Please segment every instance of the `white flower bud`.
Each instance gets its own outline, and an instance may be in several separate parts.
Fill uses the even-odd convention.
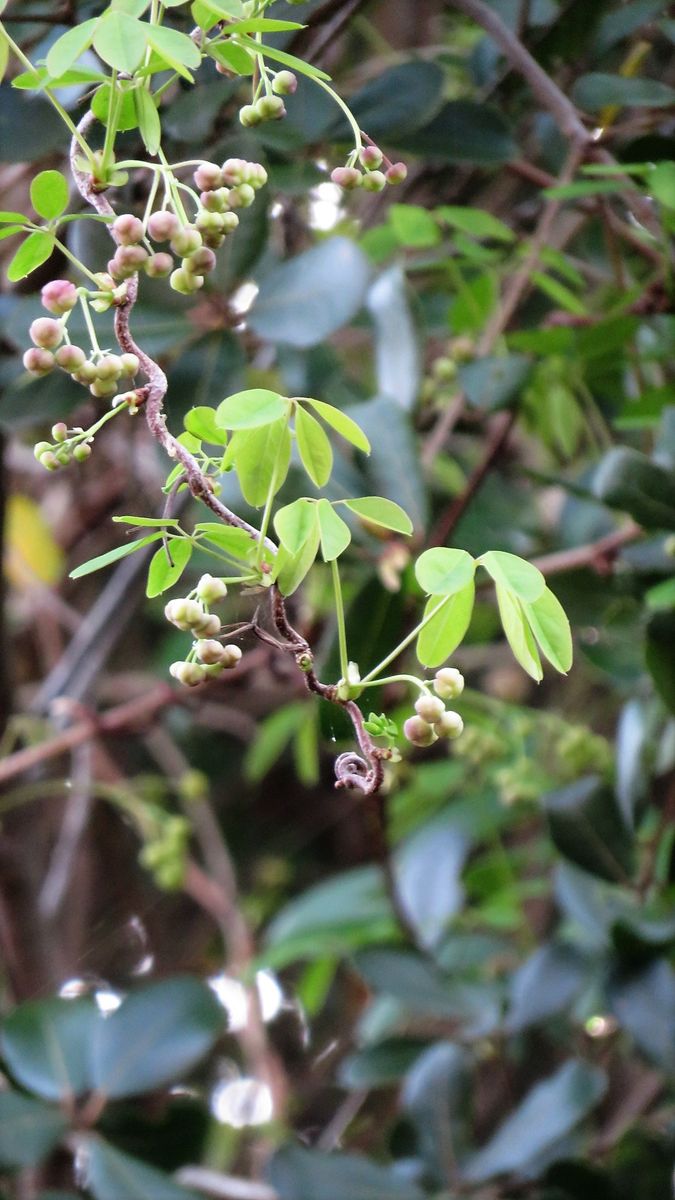
[[[444,699],[454,699],[461,695],[464,689],[464,678],[460,671],[455,668],[446,667],[437,671],[433,682],[433,686],[438,696]]]
[[[227,594],[227,586],[223,581],[209,574],[204,574],[200,579],[197,585],[197,593],[200,600],[208,604],[210,604],[224,598]]]
[[[428,694],[421,694],[415,704],[416,713],[425,721],[432,725],[441,719],[445,710],[444,705],[442,700]]]
[[[453,740],[457,738],[462,734],[464,727],[464,723],[460,715],[456,711],[448,710],[442,714],[441,718],[434,723],[434,728],[440,737],[446,737]]]
[[[237,645],[229,644],[222,647],[221,665],[226,669],[232,669],[237,666],[242,657],[242,651]]]

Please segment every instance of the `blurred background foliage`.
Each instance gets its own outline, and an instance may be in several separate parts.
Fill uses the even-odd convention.
[[[113,514],[157,511],[165,468],[142,423],[100,436],[92,463],[48,479],[32,457],[31,443],[64,416],[85,425],[81,394],[63,375],[31,381],[20,361],[47,268],[0,297],[5,591],[3,609],[0,924],[2,1002],[0,1148],[7,1197],[179,1200],[190,1188],[253,1200],[407,1200],[528,1196],[536,1200],[663,1200],[673,1189],[675,1070],[675,408],[672,234],[675,227],[675,18],[661,0],[491,0],[487,3],[597,131],[597,149],[571,165],[560,123],[462,5],[433,0],[312,0],[297,9],[279,0],[275,14],[308,21],[308,29],[277,41],[330,71],[369,135],[410,165],[407,183],[388,195],[342,194],[327,180],[348,132],[327,97],[303,78],[284,122],[243,131],[235,119],[245,88],[203,66],[194,91],[178,83],[163,111],[169,158],[241,156],[264,162],[271,180],[195,304],[148,280],[134,318],[137,340],[168,370],[170,427],[193,405],[214,404],[243,385],[317,396],[355,415],[374,445],[364,464],[338,459],[334,495],[376,492],[403,504],[414,521],[416,550],[438,541],[479,553],[498,547],[537,560],[571,615],[577,655],[570,677],[532,685],[505,650],[492,600],[479,599],[467,640],[452,661],[466,674],[465,735],[447,751],[408,756],[387,775],[386,809],[397,898],[416,937],[412,946],[395,919],[362,798],[332,790],[332,759],[349,734],[338,711],[305,696],[296,671],[265,645],[253,643],[228,682],[178,697],[163,683],[177,647],[158,600],[144,600],[140,554],[94,580],[68,581],[68,569],[120,541]],[[411,627],[420,598],[406,544],[357,528],[348,579],[350,658],[372,664]],[[3,206],[22,209],[34,171],[64,164],[65,140],[47,104],[5,81],[0,108]],[[101,11],[87,0],[48,6],[15,0],[6,12],[14,36],[38,59],[66,26]],[[322,678],[335,678],[337,657],[328,583],[319,569],[293,601],[294,618],[318,648]],[[70,226],[82,257],[108,256],[98,225]],[[258,1011],[247,1019],[242,981],[257,981]],[[404,714],[406,691],[389,687],[386,711]],[[307,487],[293,470],[283,495],[290,502]],[[122,200],[128,210],[141,200],[132,174]],[[63,96],[74,115],[83,107],[81,86]],[[226,619],[247,619],[247,601],[235,599]],[[223,497],[246,515],[228,477]],[[231,904],[212,899],[212,876]],[[138,154],[137,129],[123,139]]]

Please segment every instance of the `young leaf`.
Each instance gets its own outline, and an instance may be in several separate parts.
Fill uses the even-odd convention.
[[[285,416],[288,412],[289,406],[288,401],[275,392],[263,389],[251,389],[234,394],[221,402],[216,411],[216,423],[223,428],[232,430],[249,429],[270,424]]]
[[[370,443],[365,434],[354,420],[339,409],[330,404],[307,397],[301,397],[300,402],[309,404],[325,422],[353,446],[367,454],[371,451]]]
[[[465,550],[437,547],[424,552],[418,559],[415,566],[415,574],[418,582],[425,592],[432,595],[453,594],[466,587],[473,578],[475,571],[475,561]]]
[[[30,185],[30,196],[33,207],[38,214],[49,221],[61,216],[68,204],[68,185],[66,180],[60,172],[55,170],[46,170],[35,176]]]
[[[39,230],[32,233],[26,238],[16,252],[7,269],[7,277],[10,282],[16,282],[24,278],[43,263],[50,257],[54,247],[54,237],[46,231]]]
[[[543,593],[534,603],[524,606],[528,622],[541,651],[554,668],[563,674],[571,668],[573,657],[573,648],[569,622],[562,606],[550,588],[545,588]]]
[[[208,522],[195,524],[195,533],[204,536],[206,540],[216,545],[231,557],[246,562],[256,554],[257,542],[244,530],[237,527]]]
[[[291,449],[291,439],[285,414],[282,418],[258,428],[242,430],[233,436],[231,444],[237,473],[242,492],[247,503],[255,507],[264,506],[274,476],[276,492],[285,480],[290,463]]]
[[[293,31],[307,27],[298,22],[279,19],[259,17],[235,22],[228,27],[227,33],[268,33]]]
[[[312,501],[304,498],[300,498],[292,503],[278,510],[274,518],[274,527],[284,548],[292,555],[297,555],[317,527],[317,505]]]
[[[183,77],[191,81],[192,77],[186,68],[196,70],[201,62],[201,51],[189,36],[177,30],[153,24],[145,27],[147,31],[147,41],[155,52],[172,68]]]
[[[367,496],[349,500],[343,502],[347,508],[367,522],[406,535],[412,535],[413,527],[411,520],[402,508],[394,502],[378,496]]]
[[[153,518],[140,516],[124,515],[112,517],[113,522],[126,524],[138,527],[150,527],[163,528],[169,526],[178,526],[179,522],[176,518]]]
[[[192,544],[189,540],[180,538],[170,538],[167,547],[163,546],[157,550],[150,563],[146,591],[146,595],[150,598],[160,595],[179,580],[192,555]]]
[[[321,498],[316,505],[320,536],[322,557],[326,563],[338,558],[350,543],[351,535],[349,528],[336,512],[328,500]]]
[[[427,602],[424,613],[425,618],[437,609],[436,615],[431,618],[418,635],[416,650],[418,659],[422,665],[428,668],[435,668],[441,665],[447,660],[464,638],[470,622],[474,604],[475,586],[473,579],[461,589],[441,602],[437,595],[431,596]]]
[[[310,535],[301,548],[296,554],[292,554],[281,545],[275,560],[274,574],[276,582],[283,595],[288,596],[292,594],[302,582],[314,563],[320,545],[320,532],[318,520],[316,520]]]
[[[67,72],[91,44],[99,19],[95,17],[77,24],[59,37],[50,48],[46,58],[46,65],[49,75],[55,80]]]
[[[189,410],[184,418],[185,429],[194,436],[208,443],[215,445],[226,446],[228,439],[227,434],[223,427],[218,425],[216,421],[216,411],[210,406],[198,406]]]
[[[242,0],[195,0],[191,7],[191,12],[193,19],[200,29],[207,30],[211,28],[223,19],[232,19],[243,15],[243,7]]]
[[[162,535],[158,532],[132,542],[124,544],[77,567],[70,573],[69,578],[76,579],[88,575],[160,539]]]
[[[512,230],[490,213],[481,209],[459,206],[442,206],[436,210],[436,216],[459,231],[466,233],[478,239],[489,239],[506,242],[513,242],[515,236]]]
[[[143,87],[134,88],[133,96],[138,124],[145,147],[150,155],[156,155],[161,143],[161,123],[156,105],[151,94]]]
[[[546,587],[544,575],[535,567],[521,558],[508,552],[490,551],[481,556],[477,561],[484,567],[496,583],[513,592],[521,599],[529,603],[538,599]]]
[[[207,47],[207,53],[212,57],[237,75],[246,76],[252,75],[255,69],[255,60],[248,50],[228,41],[220,44],[209,43]]]
[[[499,611],[504,631],[515,658],[523,668],[535,681],[540,682],[543,677],[540,659],[535,642],[523,610],[523,605],[516,595],[504,584],[497,582],[496,589]]]
[[[100,19],[95,28],[93,39],[93,46],[100,58],[113,68],[132,75],[143,58],[146,46],[146,35],[151,27],[128,14],[109,9]]]
[[[19,212],[9,210],[0,211],[0,224],[10,223],[13,224],[18,222],[22,224],[26,220],[25,215]]]
[[[307,76],[311,78],[317,78],[330,82],[330,75],[299,58],[283,51],[265,44],[259,44],[245,34],[239,34],[236,39],[244,46],[258,54],[262,53],[265,57],[281,63],[293,71]]]
[[[25,227],[22,225],[6,225],[0,229],[0,240],[3,240],[16,234],[24,231]]]
[[[333,463],[333,454],[328,437],[319,423],[314,417],[298,406],[295,413],[295,430],[298,449],[302,463],[309,477],[318,488],[324,487],[330,477]]]

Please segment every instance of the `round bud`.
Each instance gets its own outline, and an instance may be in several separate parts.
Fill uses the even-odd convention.
[[[173,252],[181,257],[186,257],[195,252],[202,244],[202,238],[199,230],[192,226],[185,226],[178,231],[172,238],[170,244]]]
[[[174,267],[174,258],[168,253],[159,252],[152,255],[147,258],[144,264],[144,269],[149,278],[163,278],[169,276]]]
[[[165,210],[154,212],[150,217],[147,226],[147,230],[150,237],[153,241],[160,242],[168,241],[178,232],[181,227],[177,216],[173,213]]]
[[[457,738],[462,734],[464,727],[464,723],[460,715],[456,712],[451,710],[446,710],[442,715],[440,719],[434,723],[434,728],[440,737],[446,737],[453,740]]]
[[[290,71],[286,70],[282,70],[277,73],[272,84],[273,90],[278,96],[291,95],[296,92],[298,85],[297,77]]]
[[[39,461],[45,453],[51,453],[53,448],[49,442],[43,441],[36,443],[33,452],[35,458]]]
[[[54,441],[58,443],[66,442],[68,435],[68,429],[65,422],[58,422],[51,428],[51,435]]]
[[[434,678],[433,685],[434,689],[438,696],[444,699],[454,699],[461,695],[464,689],[465,680],[463,676],[457,668],[445,667],[437,671]]]
[[[74,374],[76,381],[84,385],[88,385],[94,382],[97,378],[97,366],[92,362],[87,360],[77,370]]]
[[[192,632],[196,638],[213,638],[219,634],[221,629],[221,623],[219,617],[214,614],[204,614],[202,610],[201,620],[197,623],[191,625]]]
[[[174,662],[169,669],[172,676],[179,682],[185,686],[193,687],[203,682],[206,677],[206,673],[204,667],[197,663],[181,662]]]
[[[364,176],[362,182],[362,186],[366,191],[373,192],[381,192],[386,186],[386,178],[383,172],[379,170],[373,170]]]
[[[213,665],[220,664],[224,648],[220,642],[212,639],[205,639],[198,642],[196,648],[196,652],[198,657],[201,662],[207,665]]]
[[[461,335],[452,339],[449,345],[449,349],[452,356],[457,362],[464,362],[469,361],[474,358],[476,351],[476,344],[473,338],[467,335]]]
[[[204,235],[204,245],[213,250],[216,251],[223,245],[225,238],[222,232],[206,231]]]
[[[332,182],[345,190],[353,190],[361,185],[363,177],[361,173],[356,167],[336,167],[332,172],[331,177]]]
[[[114,354],[108,354],[102,356],[96,365],[97,379],[102,380],[117,380],[123,372],[123,366],[121,357]]]
[[[229,158],[222,164],[222,177],[225,184],[231,186],[235,186],[245,181],[246,169],[248,165],[244,160],[237,158]]]
[[[214,191],[208,192],[202,192],[200,195],[200,202],[202,206],[208,213],[215,214],[219,214],[225,212],[229,208],[230,189],[226,187],[220,187]],[[196,228],[202,228],[197,219],[195,222]]]
[[[193,294],[203,286],[205,277],[193,274],[183,268],[180,268],[173,271],[170,277],[170,287],[181,294],[188,295]]]
[[[75,461],[80,463],[86,461],[91,456],[92,452],[91,446],[86,443],[80,443],[74,447],[72,454]]]
[[[61,464],[54,453],[50,451],[40,454],[39,461],[43,467],[51,471],[58,470]]]
[[[405,738],[412,744],[419,747],[427,747],[433,744],[437,740],[438,736],[433,727],[417,715],[409,718],[404,722],[403,731]]]
[[[402,162],[392,163],[385,173],[386,181],[391,185],[397,185],[405,181],[408,174],[408,170],[406,164]]]
[[[41,291],[41,300],[44,307],[54,314],[60,316],[70,311],[76,305],[78,297],[77,290],[74,284],[65,280],[54,280],[44,285]]]
[[[242,657],[242,651],[237,645],[229,644],[222,647],[221,664],[225,669],[234,669],[238,664]]]
[[[228,590],[226,584],[220,579],[208,574],[204,574],[200,579],[197,585],[197,594],[200,600],[207,604],[214,603],[226,597]]]
[[[246,128],[255,126],[261,123],[262,118],[258,113],[255,106],[251,104],[247,104],[242,107],[239,112],[239,120],[242,126]]]
[[[283,118],[286,114],[286,110],[281,96],[262,96],[256,103],[255,108],[261,120],[275,120]]]
[[[114,277],[122,279],[130,277],[143,267],[149,256],[147,250],[139,245],[123,245],[118,247],[109,265],[110,272]]]
[[[235,231],[239,225],[239,218],[237,214],[233,212],[228,212],[223,215],[223,221],[222,232],[226,235]]]
[[[256,191],[265,186],[268,180],[268,174],[265,168],[259,163],[247,163],[246,178],[243,182],[248,182]]]
[[[421,694],[415,704],[416,713],[425,721],[432,725],[441,718],[445,710],[443,702],[440,698],[432,696],[428,694]]]
[[[105,272],[101,272],[94,275],[101,292],[102,291],[114,291],[116,286],[115,282],[110,274]]]
[[[108,398],[116,394],[117,388],[117,381],[113,379],[102,379],[96,378],[89,386],[89,390],[92,395],[97,398]]]
[[[221,187],[223,182],[221,169],[216,163],[204,162],[195,171],[193,176],[195,185],[200,192],[203,191],[209,192]]]
[[[203,236],[210,232],[215,232],[220,233],[223,225],[223,213],[201,209],[198,213],[195,219],[195,226]]]
[[[251,185],[246,183],[242,183],[231,190],[229,200],[230,206],[233,208],[241,207],[246,208],[251,206],[255,199],[255,191]]]
[[[29,335],[35,346],[48,350],[52,350],[59,346],[63,339],[63,327],[60,321],[49,318],[38,318],[31,323],[29,330]]]
[[[434,361],[431,368],[433,377],[440,381],[453,381],[457,375],[457,364],[455,360],[446,356],[441,356]]]
[[[121,369],[121,373],[127,376],[134,376],[138,373],[140,366],[139,358],[136,354],[130,353],[125,353],[120,356]]]
[[[55,360],[54,356],[50,351],[36,347],[32,347],[25,352],[23,356],[23,364],[25,369],[35,376],[41,377],[49,374],[55,365]]]
[[[364,168],[369,171],[380,167],[383,160],[383,155],[381,150],[376,146],[368,145],[363,147],[360,153],[360,161]]]
[[[209,273],[216,267],[216,257],[213,251],[205,246],[201,246],[198,250],[188,257],[182,260],[182,267],[191,273],[196,275]]]
[[[199,623],[204,617],[203,609],[196,601],[182,598],[169,601],[165,606],[164,613],[167,620],[183,631],[189,630],[195,623]]]
[[[77,346],[70,344],[60,345],[55,354],[55,360],[59,367],[71,374],[80,371],[87,361],[85,353],[83,349]]]
[[[121,214],[112,224],[112,231],[115,238],[120,245],[129,246],[137,244],[142,241],[144,234],[143,222],[137,217],[132,214]]]

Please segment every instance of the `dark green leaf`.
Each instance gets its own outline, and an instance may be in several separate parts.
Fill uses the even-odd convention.
[[[47,1100],[65,1099],[80,1095],[91,1088],[90,1051],[93,1036],[104,1020],[93,1000],[87,999],[70,1000],[56,998],[42,1001],[31,1001],[17,1007],[4,1022],[0,1039],[3,1058],[16,1080],[29,1090]]]
[[[548,818],[552,838],[559,852],[574,863],[594,875],[611,882],[624,881],[631,874],[633,863],[633,847],[632,838],[623,822],[612,791],[601,779],[595,776],[588,776],[575,783],[544,796],[543,801]]]
[[[340,1153],[329,1154],[288,1144],[275,1154],[268,1169],[269,1179],[281,1200],[366,1200],[423,1200],[423,1193],[413,1184],[399,1177],[391,1171],[364,1158]]]
[[[573,100],[581,108],[591,112],[597,112],[607,106],[634,107],[668,107],[675,104],[675,89],[660,81],[651,79],[596,72],[581,76],[577,81],[572,91]]]
[[[523,355],[513,354],[507,356],[482,358],[461,367],[459,373],[461,384],[471,405],[485,411],[493,411],[507,406],[521,394],[531,374],[532,366],[530,360]]]
[[[338,1082],[344,1088],[356,1090],[390,1086],[404,1078],[427,1043],[411,1039],[393,1039],[384,1041],[377,1045],[359,1050],[349,1055],[341,1062],[338,1073]]]
[[[351,97],[350,106],[361,127],[375,140],[379,137],[396,139],[420,129],[436,112],[442,100],[444,74],[437,63],[414,61],[395,65],[386,69]],[[346,124],[341,121],[335,128],[335,135],[349,137]]]
[[[39,1102],[14,1092],[6,1091],[0,1093],[0,1166],[13,1168],[37,1165],[54,1147],[68,1127],[68,1121],[64,1114]]]
[[[448,101],[430,122],[411,136],[399,139],[398,145],[423,158],[434,158],[447,162],[469,162],[488,166],[504,163],[517,155],[517,148],[508,124],[498,110],[487,105],[464,100]]]
[[[88,1136],[83,1143],[84,1157],[84,1184],[97,1200],[169,1200],[196,1200],[196,1195],[175,1183],[167,1174],[147,1165],[141,1161],[114,1148],[100,1138]]]
[[[652,462],[643,453],[628,447],[615,447],[606,454],[596,471],[593,482],[593,490],[598,499],[609,506],[628,512],[637,522],[647,528],[675,529],[675,474]]]
[[[410,307],[406,277],[401,267],[397,264],[380,276],[368,291],[367,304],[375,326],[375,346],[377,386],[379,394],[389,396],[407,410],[412,408],[418,397],[422,371],[419,341]]]
[[[451,820],[444,818],[426,825],[405,842],[397,852],[395,860],[395,874],[399,899],[422,945],[431,949],[437,946],[445,933],[450,921],[462,908],[464,896],[461,873],[469,848],[469,843],[463,831]]]
[[[440,1042],[431,1046],[421,1054],[408,1073],[403,1085],[401,1100],[406,1113],[414,1123],[422,1154],[440,1185],[446,1177],[448,1140],[452,1139],[453,1151],[456,1155],[466,1139],[467,1116],[470,1110],[470,1054],[466,1049],[450,1042]]]
[[[581,955],[571,947],[554,943],[540,946],[511,977],[509,983],[509,1003],[505,1021],[505,1029],[510,1033],[516,1033],[530,1026],[547,1020],[568,1010],[587,979],[588,965]]]
[[[611,1009],[622,1025],[631,1035],[640,1049],[660,1068],[672,1075],[675,1071],[675,972],[667,961],[660,959],[639,973],[616,981],[610,990],[610,1001]]]
[[[373,494],[382,495],[400,505],[409,515],[416,530],[424,529],[427,511],[427,493],[420,465],[419,450],[410,417],[395,400],[386,396],[380,396],[349,411],[368,435],[372,448],[371,455],[364,468],[367,485]],[[396,469],[392,471],[392,463],[396,463]]]

